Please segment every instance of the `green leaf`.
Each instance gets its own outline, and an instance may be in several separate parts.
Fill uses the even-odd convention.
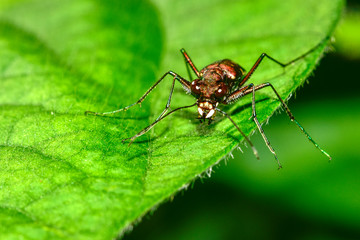
[[[343,5],[342,1],[266,1],[241,2],[225,1],[155,1],[151,4],[140,0],[133,1],[67,0],[19,0],[1,2],[0,7],[0,127],[1,131],[0,142],[0,231],[5,238],[42,239],[110,239],[126,229],[137,219],[182,188],[230,152],[242,139],[231,123],[220,117],[212,126],[200,125],[196,119],[196,108],[174,114],[161,122],[152,132],[140,138],[129,147],[121,143],[121,139],[132,136],[154,120],[164,107],[169,93],[171,77],[163,83],[138,107],[112,117],[83,116],[86,110],[109,111],[134,103],[165,71],[172,70],[186,77],[184,63],[178,50],[184,46],[199,68],[219,59],[231,58],[249,70],[261,53],[265,52],[283,62],[292,60],[317,45],[313,52],[284,70],[270,61],[265,61],[251,78],[254,83],[271,81],[285,100],[304,81],[314,68],[328,42],[319,43],[333,33]],[[226,109],[231,114],[247,135],[256,128],[250,117],[249,97]],[[258,94],[257,112],[262,123],[280,106],[271,92],[265,90]],[[195,99],[186,96],[178,85],[172,101],[172,108],[193,103]]]

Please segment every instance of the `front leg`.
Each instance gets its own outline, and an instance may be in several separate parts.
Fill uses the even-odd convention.
[[[85,114],[99,115],[101,116],[110,114],[114,114],[123,111],[125,111],[134,106],[138,104],[141,104],[148,95],[165,77],[165,76],[170,75],[174,77],[174,78],[170,95],[167,106],[169,105],[170,107],[170,102],[174,86],[175,80],[175,79],[179,81],[182,85],[185,90],[186,91],[190,92],[191,90],[191,83],[183,78],[179,75],[171,71],[169,71],[163,75],[154,85],[150,87],[140,99],[136,102],[130,105],[120,109],[109,112],[105,112],[101,113],[98,112],[86,111]]]
[[[231,104],[235,102],[245,95],[245,92],[250,89],[253,85],[254,84],[249,84],[251,85],[245,86],[235,91],[228,96],[222,103],[223,104],[227,104],[225,105]]]
[[[172,110],[166,114],[163,112],[153,123],[146,127],[138,133],[132,137],[124,139],[122,139],[123,144],[126,141],[130,140],[129,145],[130,146],[136,138],[140,137],[141,136],[146,133],[158,123],[166,117],[175,112],[179,110],[186,109],[184,108],[189,108],[197,105],[197,103],[187,106],[180,107],[173,110]]]

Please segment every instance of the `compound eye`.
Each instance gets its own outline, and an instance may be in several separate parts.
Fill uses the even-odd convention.
[[[215,97],[217,98],[221,98],[225,96],[227,94],[228,88],[225,84],[221,84],[219,88],[215,91]]]
[[[198,80],[194,80],[191,84],[191,92],[196,95],[199,95],[201,92],[200,84],[199,84]]]

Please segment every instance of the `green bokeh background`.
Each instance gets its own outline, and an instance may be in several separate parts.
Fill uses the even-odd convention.
[[[234,151],[234,160],[230,157],[221,162],[220,166],[215,168],[211,178],[197,180],[188,190],[177,194],[174,200],[164,204],[152,214],[148,214],[124,239],[360,239],[360,152],[359,148],[360,126],[360,98],[359,89],[360,85],[358,69],[360,68],[360,4],[355,1],[348,1],[347,9],[336,33],[336,41],[307,84],[297,92],[295,97],[290,100],[289,106],[295,116],[312,135],[318,143],[332,155],[333,159],[331,163],[312,146],[295,126],[288,119],[285,113],[275,115],[264,128],[284,166],[283,170],[277,171],[273,159],[258,133],[251,138],[261,153],[261,161],[256,161],[249,149],[244,149],[244,155],[239,151]]]

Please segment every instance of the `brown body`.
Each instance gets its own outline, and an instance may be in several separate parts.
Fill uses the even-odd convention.
[[[245,73],[245,70],[239,65],[232,61],[228,59],[224,59],[213,63],[203,68],[199,73],[199,79],[194,80],[191,84],[191,91],[194,96],[198,98],[198,110],[200,118],[213,118],[215,112],[214,109],[219,103],[223,103],[230,94],[238,87],[240,80]]]
[[[200,72],[200,76],[205,79],[210,79],[214,77],[212,76],[220,76],[222,80],[226,80],[229,85],[236,82],[239,79],[244,75],[245,71],[241,66],[234,62],[228,59],[224,59],[224,60],[217,61],[203,68]]]

